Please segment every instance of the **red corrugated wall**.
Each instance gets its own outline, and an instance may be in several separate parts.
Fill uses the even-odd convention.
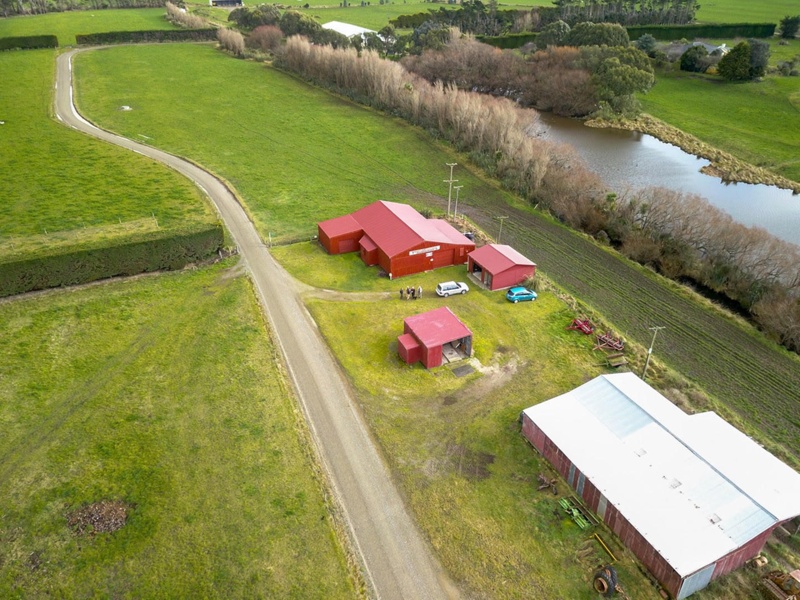
[[[517,265],[493,275],[491,290],[494,290],[511,287],[517,285],[522,284],[528,276],[532,276],[535,272],[535,266]]]
[[[683,580],[662,557],[626,519],[612,504],[606,504],[605,514],[601,516],[599,508],[603,496],[590,480],[584,478],[581,496],[588,507],[603,520],[606,524],[619,538],[625,546],[629,548],[673,597],[677,596]],[[576,492],[581,473],[553,441],[548,438],[523,412],[522,433],[526,438],[553,466]]]

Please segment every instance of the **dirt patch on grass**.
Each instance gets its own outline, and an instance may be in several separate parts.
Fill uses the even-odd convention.
[[[490,475],[489,467],[494,461],[494,455],[482,452],[476,452],[462,445],[450,442],[447,446],[447,462],[450,469],[460,475],[471,480],[480,480],[488,478]]]
[[[107,533],[119,530],[126,524],[128,514],[134,507],[120,500],[102,500],[97,502],[83,506],[67,514],[67,523],[76,535],[89,536],[99,533]]]

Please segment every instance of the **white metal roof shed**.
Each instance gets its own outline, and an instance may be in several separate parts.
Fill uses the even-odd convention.
[[[712,412],[689,416],[631,372],[601,376],[567,393],[525,410],[526,414],[557,446],[681,576],[688,576],[738,548],[776,523],[800,514],[800,475]]]
[[[332,21],[322,25],[322,28],[335,31],[349,38],[359,35],[363,36],[368,33],[376,33],[375,31],[351,24],[337,21]]]

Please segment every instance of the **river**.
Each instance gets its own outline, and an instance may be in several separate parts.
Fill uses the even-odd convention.
[[[559,117],[549,113],[541,113],[541,138],[571,144],[589,165],[614,191],[651,186],[658,186],[695,194],[704,197],[713,205],[726,212],[735,220],[745,225],[762,227],[779,238],[800,245],[800,196],[773,186],[723,182],[719,179],[699,172],[709,161],[689,154],[677,147],[663,142],[649,135],[628,131],[587,127],[577,120]]]

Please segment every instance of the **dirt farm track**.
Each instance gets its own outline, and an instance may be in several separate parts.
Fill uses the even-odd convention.
[[[590,241],[542,218],[507,206],[498,207],[477,205],[469,209],[468,216],[488,232],[496,232],[498,222],[492,218],[501,214],[510,217],[504,221],[502,242],[512,245],[539,265],[539,269],[570,293],[610,319],[623,337],[648,347],[653,333],[647,327],[660,325],[667,327],[659,334],[654,355],[728,406],[746,421],[755,424],[800,459],[800,358],[737,326],[725,317],[666,287],[640,269],[600,249]]]

